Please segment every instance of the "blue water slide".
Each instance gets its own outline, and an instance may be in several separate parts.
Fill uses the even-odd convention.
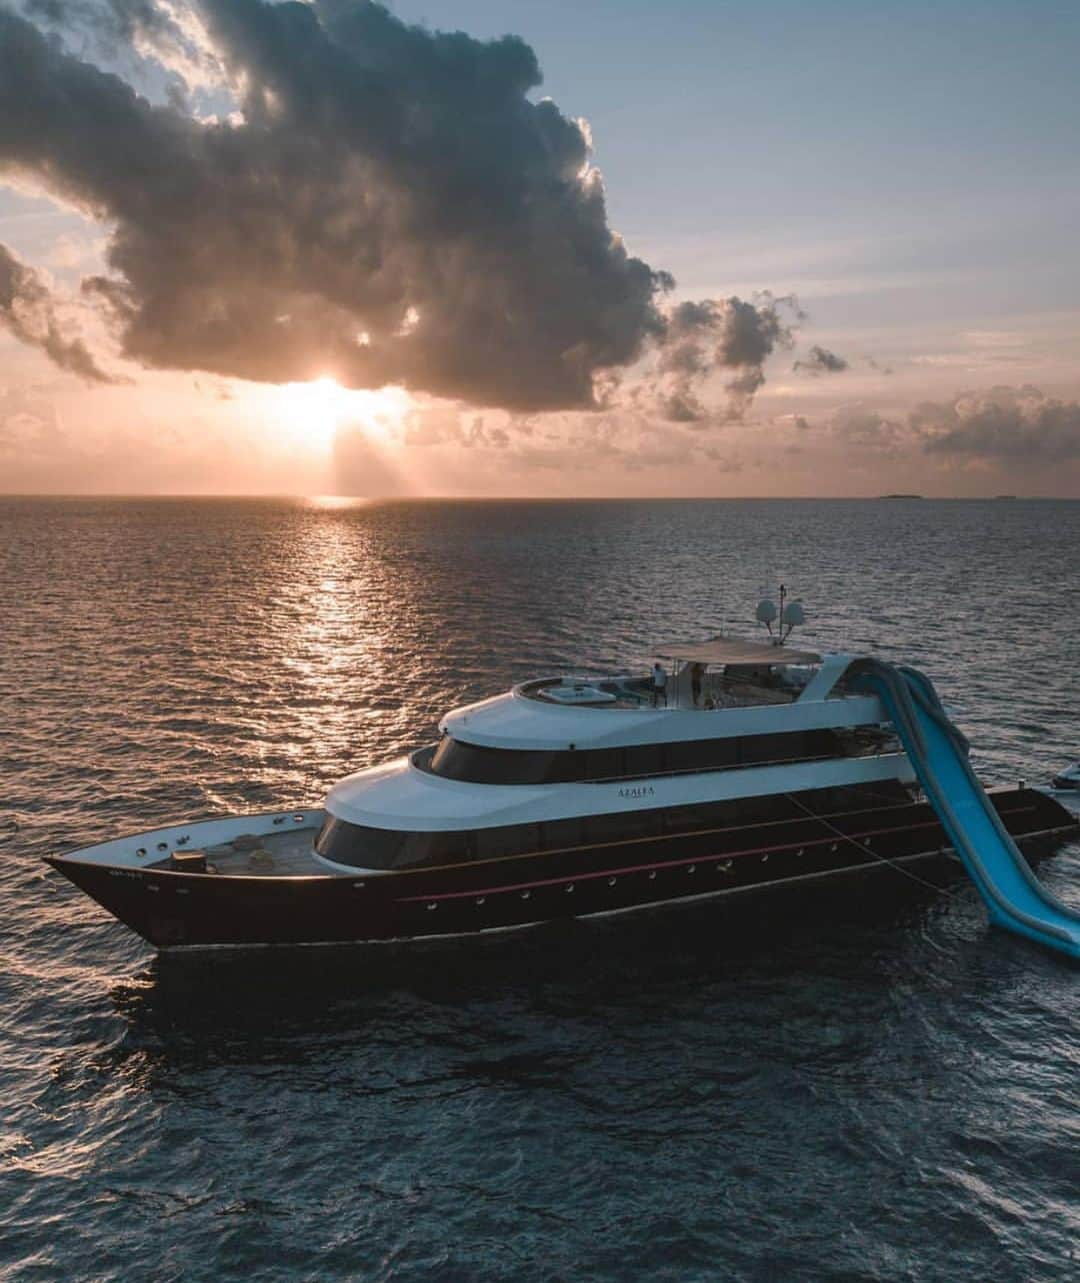
[[[1041,884],[1016,846],[970,766],[967,741],[947,717],[931,681],[917,670],[872,659],[856,660],[847,671],[850,685],[876,693],[893,723],[918,778],[957,853],[985,903],[991,922],[1080,961],[1080,913],[1060,901]]]

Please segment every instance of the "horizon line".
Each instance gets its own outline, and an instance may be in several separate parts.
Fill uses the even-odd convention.
[[[594,503],[677,502],[841,502],[864,501],[891,502],[917,501],[942,502],[1005,502],[1009,501],[1080,502],[1080,496],[1032,495],[1006,493],[977,495],[902,493],[871,493],[840,495],[789,495],[767,494],[728,495],[703,494],[683,495],[503,495],[353,495],[328,493],[314,494],[295,492],[192,492],[153,491],[141,492],[4,491],[0,490],[0,499],[131,500],[257,500],[332,501],[342,503],[482,503],[486,502],[557,503],[585,502]]]

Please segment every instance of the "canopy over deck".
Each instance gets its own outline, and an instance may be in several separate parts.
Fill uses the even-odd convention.
[[[793,665],[821,663],[821,656],[814,652],[795,650],[786,646],[717,636],[697,643],[659,645],[655,649],[656,657],[694,663],[728,665]]]

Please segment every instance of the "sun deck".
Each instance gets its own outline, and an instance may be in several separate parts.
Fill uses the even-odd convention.
[[[663,668],[664,686],[658,693],[653,674],[548,678],[528,682],[517,688],[522,696],[549,705],[586,708],[627,709],[661,708],[710,710],[754,707],[795,703],[823,661],[816,652],[794,650],[786,646],[720,637],[696,643],[656,647],[659,668]]]
[[[733,673],[729,671],[704,673],[696,700],[692,686],[683,692],[680,684],[670,682],[666,691],[655,705],[651,680],[648,676],[624,676],[597,678],[546,678],[523,684],[519,689],[522,695],[545,704],[602,709],[641,709],[655,707],[710,710],[794,703],[804,685],[769,674],[755,675]]]

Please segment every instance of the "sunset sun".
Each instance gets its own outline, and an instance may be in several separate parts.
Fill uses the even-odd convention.
[[[337,432],[344,427],[358,427],[373,441],[385,441],[390,437],[412,404],[408,395],[402,388],[390,387],[377,390],[360,390],[344,388],[331,376],[322,376],[312,381],[287,383],[260,393],[268,398],[267,413],[293,441],[315,452],[324,453],[331,451]]]

